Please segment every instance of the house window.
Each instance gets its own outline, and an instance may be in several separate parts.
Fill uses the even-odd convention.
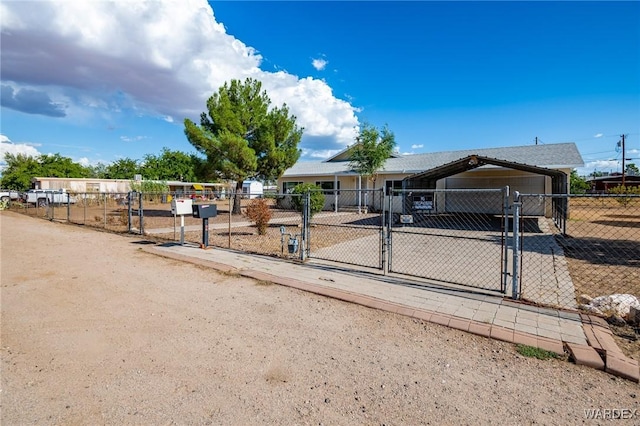
[[[100,183],[95,182],[87,182],[86,185],[86,191],[89,192],[99,192],[100,190]]]
[[[392,190],[402,190],[403,186],[402,185],[403,180],[386,180],[385,183],[385,195],[389,196],[392,195]]]
[[[292,192],[293,188],[298,185],[304,183],[302,182],[283,182],[283,191],[281,191],[285,194],[288,194]]]
[[[333,194],[334,189],[336,189],[339,191],[340,187],[340,183],[338,180],[337,184],[337,188],[334,188],[334,181],[318,181],[314,184],[319,187],[323,189],[325,194]]]

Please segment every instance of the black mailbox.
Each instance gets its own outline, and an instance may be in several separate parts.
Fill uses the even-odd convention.
[[[217,206],[214,204],[192,204],[192,211],[193,217],[198,218],[205,219],[217,216]]]

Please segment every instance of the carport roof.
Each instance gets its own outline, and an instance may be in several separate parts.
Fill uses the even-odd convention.
[[[565,173],[559,170],[508,161],[476,155],[471,155],[452,162],[406,177],[405,180],[439,179],[457,174],[469,170],[486,165],[491,165],[520,170],[533,173],[546,175],[553,177],[561,177],[566,176]]]
[[[379,174],[415,174],[433,169],[473,155],[525,166],[539,167],[549,169],[570,169],[583,166],[584,162],[575,144],[571,143],[533,145],[437,152],[402,156],[388,159]],[[349,166],[349,160],[330,160],[322,162],[298,162],[284,173],[282,177],[325,176],[356,174]]]

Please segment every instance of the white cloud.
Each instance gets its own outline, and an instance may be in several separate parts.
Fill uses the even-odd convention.
[[[600,138],[604,136],[603,133],[598,133],[593,136],[595,138]]]
[[[146,139],[148,137],[144,136],[136,136],[132,137],[126,136],[121,136],[120,139],[125,142],[135,142]]]
[[[411,144],[411,149],[419,149],[424,147],[424,145],[422,144],[413,144],[412,146]]]
[[[260,69],[262,58],[254,48],[227,34],[223,24],[216,21],[210,5],[205,0],[111,1],[39,1],[35,11],[31,2],[3,2],[1,6],[2,50],[1,73],[6,92],[19,93],[19,89],[28,88],[27,94],[37,95],[38,104],[48,106],[64,105],[66,117],[55,118],[61,120],[77,120],[107,114],[151,115],[180,124],[185,116],[199,122],[199,114],[205,109],[206,99],[226,81],[251,77],[261,80],[275,106],[286,102],[298,120],[298,124],[306,129],[301,145],[311,155],[343,148],[354,140],[354,127],[358,125],[357,110],[347,102],[334,96],[331,89],[324,81],[292,75],[282,71],[270,72]],[[326,67],[326,59],[316,59],[313,66]],[[32,105],[24,101],[20,106],[25,109]]]
[[[324,70],[329,62],[322,58],[312,59],[312,65],[316,70],[320,71]]]
[[[5,154],[9,153],[15,155],[21,154],[23,155],[35,157],[41,154],[34,146],[34,144],[24,143],[13,143],[7,135],[0,134],[0,170],[4,169],[6,165],[5,159]]]
[[[602,172],[621,172],[621,160],[595,160],[585,162],[585,166],[577,169],[577,173],[582,176],[587,176],[595,171]]]

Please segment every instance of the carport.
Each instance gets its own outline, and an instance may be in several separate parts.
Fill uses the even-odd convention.
[[[458,160],[433,168],[429,170],[411,175],[403,179],[402,183],[403,193],[408,194],[414,190],[436,190],[438,181],[445,178],[449,177],[484,166],[490,165],[551,177],[551,182],[552,217],[557,227],[564,233],[567,216],[567,198],[562,196],[568,194],[567,175],[562,171],[519,163],[477,155],[469,155]],[[405,200],[405,205],[411,203],[411,200]]]

